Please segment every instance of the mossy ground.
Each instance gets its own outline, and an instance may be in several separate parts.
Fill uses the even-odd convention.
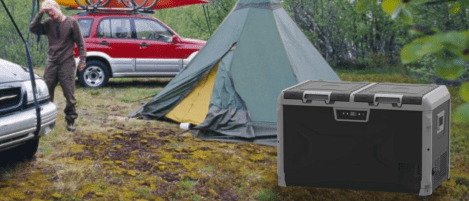
[[[65,102],[60,87],[56,91],[56,103],[59,110],[56,128],[48,135],[41,140],[36,160],[28,162],[10,162],[2,159],[0,175],[0,200],[421,200],[415,195],[396,193],[302,187],[279,187],[277,179],[277,148],[247,143],[223,143],[212,141],[202,141],[193,137],[192,131],[184,132],[175,124],[157,121],[131,120],[126,121],[121,118],[149,99],[148,94],[139,92],[154,90],[156,92],[168,83],[168,79],[115,79],[104,89],[92,90],[78,86],[75,95],[78,101],[78,129],[75,133],[66,131],[63,113]],[[451,180],[445,181],[427,200],[468,200],[469,175],[468,158],[463,156],[469,154],[468,140],[468,125],[452,124]],[[397,75],[349,75],[341,74],[341,79],[346,81],[417,83],[413,80]],[[449,88],[452,96],[452,106],[455,107],[462,102],[456,88]]]

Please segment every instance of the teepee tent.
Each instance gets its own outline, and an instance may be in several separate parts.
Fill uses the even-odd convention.
[[[282,90],[307,80],[314,80],[339,81],[341,80],[284,10],[278,0],[239,0],[231,12],[206,44],[188,66],[184,69],[157,95],[150,101],[135,111],[129,116],[147,119],[170,119],[177,122],[194,124],[201,134],[199,138],[209,138],[224,141],[252,141],[256,143],[276,145],[277,101],[279,95]]]

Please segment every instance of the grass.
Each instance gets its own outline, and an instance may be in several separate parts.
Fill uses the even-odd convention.
[[[65,128],[65,122],[63,112],[65,101],[59,86],[57,89],[55,102],[59,110],[57,124],[51,133],[41,139],[37,159],[31,162],[19,162],[15,165],[9,165],[0,168],[0,201],[22,198],[26,200],[135,200],[139,199],[154,200],[420,200],[416,195],[397,193],[302,187],[279,187],[277,179],[277,161],[276,148],[246,143],[233,144],[220,148],[217,142],[196,140],[192,137],[175,136],[182,132],[177,125],[169,122],[140,120],[124,120],[126,116],[143,102],[148,101],[166,85],[170,79],[145,78],[141,79],[128,78],[122,79],[111,79],[108,86],[100,89],[90,89],[77,86],[75,94],[79,118],[77,122],[78,128],[77,132],[68,132]],[[469,125],[451,122],[451,179],[445,181],[427,200],[466,200],[469,196],[467,192],[469,187]],[[370,70],[357,72],[336,70],[342,81],[374,82],[419,83],[398,73],[377,73]],[[452,111],[464,102],[459,96],[459,87],[449,87],[452,99]],[[261,155],[263,160],[250,160],[253,155]],[[258,154],[251,151],[259,150]],[[117,144],[122,145],[119,150]]]

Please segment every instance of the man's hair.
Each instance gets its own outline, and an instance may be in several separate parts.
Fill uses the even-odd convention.
[[[54,7],[60,10],[60,7],[58,3],[54,0],[44,0],[44,2],[42,4],[42,8],[47,9],[53,8]]]

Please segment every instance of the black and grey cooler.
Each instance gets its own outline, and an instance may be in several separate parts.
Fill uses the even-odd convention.
[[[421,196],[430,195],[445,180],[449,178],[450,162],[450,95],[446,86],[434,85],[353,82],[307,81],[282,91],[278,100],[278,180],[280,186],[302,186],[411,193]]]

